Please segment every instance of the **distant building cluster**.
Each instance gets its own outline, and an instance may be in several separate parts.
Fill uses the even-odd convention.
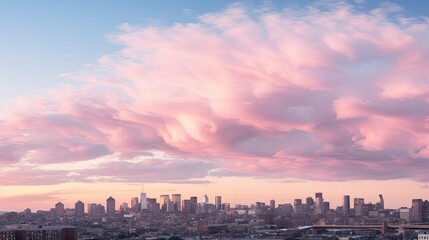
[[[0,240],[78,240],[77,228],[72,226],[44,226],[40,225],[18,224],[13,225],[9,225],[3,228],[0,228]]]
[[[116,207],[116,201],[113,197],[109,197],[106,201],[106,205],[105,206],[99,203],[87,203],[87,214],[91,216],[104,216],[102,215],[113,216],[116,214],[133,213],[144,211],[157,212],[161,211],[164,212],[182,212],[188,214],[197,214],[205,212],[211,212],[217,210],[230,210],[230,203],[222,203],[222,196],[215,196],[215,200],[214,204],[211,204],[207,195],[203,195],[203,202],[199,203],[196,196],[193,196],[188,199],[182,199],[181,194],[172,194],[170,199],[170,195],[160,195],[159,203],[156,198],[148,198],[146,193],[140,193],[140,199],[136,197],[131,198],[130,204],[126,203],[119,204],[119,208]],[[68,214],[67,215],[85,216],[85,204],[80,200],[75,203],[75,207],[73,211],[64,208],[64,203],[59,202],[55,204],[55,208],[51,209],[51,212],[60,215]]]
[[[145,192],[141,192],[138,197],[132,197],[128,203],[117,204],[115,199],[111,196],[106,199],[105,204],[97,203],[85,203],[79,200],[75,203],[74,208],[65,208],[64,204],[58,201],[50,211],[37,211],[33,213],[29,208],[20,213],[7,213],[0,216],[0,236],[0,240],[42,240],[71,239],[77,236],[81,239],[113,239],[140,238],[147,239],[167,236],[225,238],[240,238],[245,237],[268,238],[337,239],[426,239],[424,234],[429,231],[429,200],[413,199],[410,207],[402,207],[398,209],[386,209],[383,196],[379,194],[379,200],[375,203],[366,202],[364,198],[357,197],[352,198],[348,195],[343,195],[341,206],[332,207],[321,191],[304,199],[296,199],[291,203],[277,203],[273,198],[267,203],[259,201],[251,205],[237,204],[233,206],[224,202],[220,195],[210,199],[208,195],[203,195],[199,202],[197,195],[183,200],[180,193],[170,195],[164,194],[156,198],[149,197]]]

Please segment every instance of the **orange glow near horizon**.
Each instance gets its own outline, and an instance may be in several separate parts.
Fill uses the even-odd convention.
[[[294,198],[304,199],[309,196],[314,197],[314,192],[323,192],[324,199],[330,203],[333,209],[342,204],[342,195],[350,195],[352,202],[354,197],[364,197],[365,201],[374,203],[379,200],[378,194],[383,194],[386,208],[410,207],[412,198],[426,198],[428,190],[425,185],[408,180],[366,181],[330,182],[300,181],[293,180],[289,181],[235,177],[205,179],[213,182],[208,184],[198,185],[190,184],[146,183],[144,187],[148,197],[155,198],[159,201],[159,196],[163,194],[170,194],[178,193],[182,194],[182,200],[187,199],[191,196],[197,196],[201,202],[204,194],[209,196],[210,202],[214,202],[214,196],[221,195],[223,203],[230,203],[232,208],[237,204],[245,204],[250,205],[258,201],[268,204],[271,199],[275,200],[276,204],[287,203],[293,203]],[[66,208],[74,208],[74,203],[79,200],[83,201],[85,205],[89,203],[100,203],[104,205],[107,198],[111,196],[115,198],[117,209],[122,202],[130,203],[131,197],[139,197],[141,189],[141,184],[103,183],[69,183],[65,184],[46,186],[16,186],[0,187],[0,204],[2,210],[13,211],[22,211],[27,207],[33,210],[49,210],[59,201],[63,202]]]

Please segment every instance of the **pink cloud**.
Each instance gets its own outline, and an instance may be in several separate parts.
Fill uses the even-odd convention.
[[[0,181],[1,186],[15,185],[46,185],[59,184],[73,181],[73,178],[67,175],[69,170],[45,170],[33,168],[34,167],[24,166],[26,167],[15,168],[10,170],[2,171],[1,175],[2,179]]]
[[[82,87],[65,86],[50,90],[44,98],[24,99],[15,102],[16,109],[7,111],[7,119],[0,123],[0,139],[9,139],[0,141],[0,161],[5,164],[13,164],[23,160],[41,164],[54,162],[83,161],[119,152],[124,161],[122,165],[100,164],[96,170],[80,171],[81,176],[94,172],[100,177],[128,181],[142,177],[170,180],[170,176],[143,164],[131,164],[125,161],[156,150],[178,159],[172,170],[184,166],[201,170],[198,176],[225,175],[331,180],[408,178],[424,181],[429,180],[419,172],[420,167],[427,167],[429,152],[426,147],[429,139],[429,72],[427,68],[429,58],[428,25],[423,21],[402,21],[400,8],[393,6],[362,12],[347,3],[328,9],[318,6],[304,10],[296,9],[253,11],[241,5],[234,5],[222,12],[204,14],[197,22],[163,27],[144,27],[124,25],[121,32],[112,35],[111,39],[124,47],[119,53],[102,56],[95,66],[96,70],[78,78]],[[179,181],[197,177],[194,172],[182,169]],[[133,172],[132,177],[124,176],[124,168]],[[182,162],[182,158],[191,158],[194,163]]]

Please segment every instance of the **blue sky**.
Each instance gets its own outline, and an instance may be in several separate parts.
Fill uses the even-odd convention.
[[[120,46],[110,43],[107,38],[108,34],[116,32],[121,24],[128,23],[142,25],[169,25],[175,22],[186,22],[192,20],[201,13],[221,9],[231,1],[108,1],[1,1],[0,6],[0,28],[2,32],[0,40],[0,50],[2,57],[0,61],[0,100],[4,100],[15,96],[32,94],[43,88],[51,87],[63,81],[58,75],[65,72],[76,71],[82,68],[84,64],[95,62],[101,55],[115,51]]]
[[[206,1],[191,0],[187,1],[171,1],[167,0],[147,1],[117,1],[108,0],[104,1],[0,1],[0,27],[1,31],[0,46],[0,101],[23,95],[32,95],[42,89],[52,87],[67,80],[58,76],[61,74],[81,70],[85,64],[95,62],[101,55],[111,53],[121,47],[110,42],[107,38],[109,34],[119,31],[118,27],[124,23],[128,23],[145,26],[150,25],[170,25],[177,22],[184,22],[195,21],[196,17],[204,13],[218,11],[235,2],[226,0]],[[427,15],[429,1],[414,1],[398,0],[393,2],[397,3],[406,9],[407,16]],[[302,6],[311,1],[261,1],[265,3],[276,4],[279,8],[292,4]],[[377,1],[369,1],[362,7],[371,8],[379,4]],[[260,1],[248,1],[244,4],[260,4]]]

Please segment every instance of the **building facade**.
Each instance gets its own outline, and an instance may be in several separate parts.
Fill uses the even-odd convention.
[[[345,195],[343,198],[342,211],[347,214],[351,213],[350,212],[350,197],[349,195]]]
[[[218,211],[222,210],[222,203],[221,196],[215,196],[215,207]]]
[[[84,216],[84,204],[83,202],[79,200],[79,201],[75,203],[75,215],[78,216]]]
[[[174,205],[174,210],[177,211],[181,211],[182,207],[181,206],[181,194],[172,194],[172,201]]]
[[[24,224],[15,225],[7,226],[6,228],[0,229],[0,240],[77,240],[78,238],[77,232],[77,228],[70,226],[41,226]]]
[[[111,216],[115,215],[115,211],[116,209],[115,204],[115,200],[114,198],[110,196],[106,201],[106,205],[107,215]]]

